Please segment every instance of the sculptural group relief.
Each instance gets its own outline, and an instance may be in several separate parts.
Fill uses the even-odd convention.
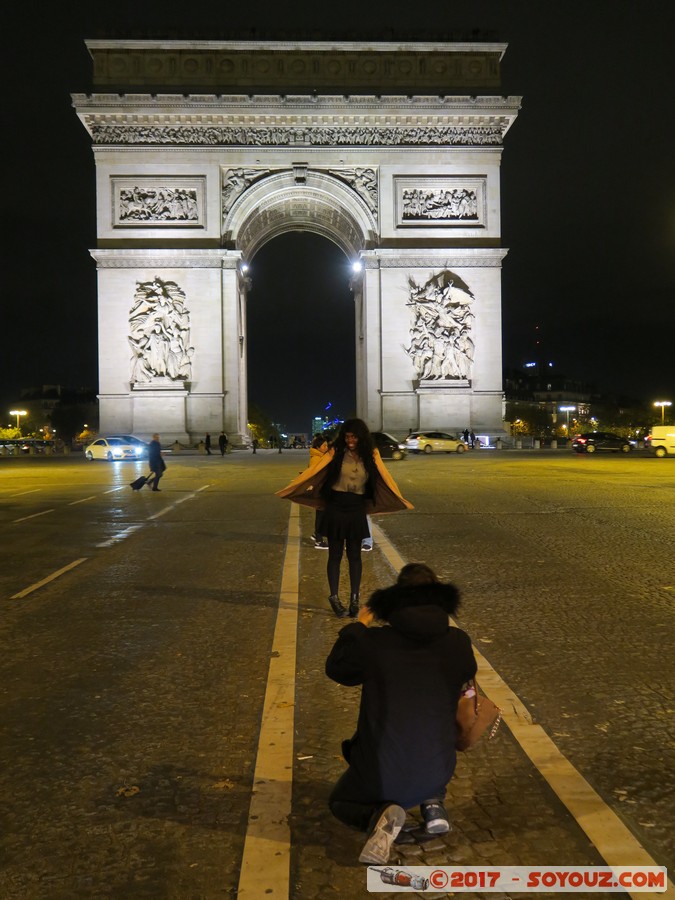
[[[199,177],[186,179],[158,175],[150,177],[139,176],[135,179],[114,177],[111,180],[112,192],[112,222],[114,227],[137,227],[204,226],[204,179]]]
[[[133,304],[129,314],[129,343],[132,349],[130,382],[135,383],[148,383],[160,378],[175,381],[186,381],[191,379],[194,349],[190,344],[190,316],[185,304],[185,293],[174,281],[164,281],[156,276],[152,282],[138,282]]]
[[[499,146],[506,128],[505,124],[480,126],[442,125],[437,126],[415,125],[410,127],[365,125],[325,126],[298,127],[294,126],[259,126],[131,125],[127,126],[117,125],[92,124],[90,129],[94,145],[107,145],[242,146],[323,146]]]
[[[411,310],[410,345],[404,349],[412,361],[419,381],[469,381],[474,355],[474,343],[472,337],[474,315],[472,311],[473,295],[461,278],[449,270],[444,270],[430,277],[423,285],[418,284],[412,276],[408,275],[408,289],[409,299],[407,303]]]

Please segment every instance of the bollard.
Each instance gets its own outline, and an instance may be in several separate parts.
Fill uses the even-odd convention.
[[[181,451],[182,447],[182,445],[177,441],[175,441],[172,446],[172,449],[173,453],[177,453]]]
[[[499,437],[496,441],[496,448],[497,450],[501,450],[503,447],[502,442],[500,438]]]
[[[558,445],[557,439],[552,439],[551,442],[551,449],[557,449]]]
[[[523,439],[516,439],[515,446],[516,449],[518,450],[522,450],[522,445],[523,447],[522,440]]]
[[[205,454],[205,445],[203,441],[198,442],[198,452],[201,454]]]
[[[540,439],[533,439],[533,449],[537,450],[540,449],[541,444],[540,443]]]

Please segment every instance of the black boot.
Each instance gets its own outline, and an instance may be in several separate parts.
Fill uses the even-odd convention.
[[[343,605],[340,601],[337,595],[331,595],[328,599],[330,605],[333,611],[338,618],[342,618],[347,615],[347,611]]]
[[[349,617],[356,618],[359,612],[359,594],[352,593],[350,597],[349,607],[348,612]]]

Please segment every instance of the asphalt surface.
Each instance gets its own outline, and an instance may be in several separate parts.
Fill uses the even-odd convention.
[[[86,463],[80,458],[0,459],[0,603],[0,751],[1,773],[0,898],[142,897],[203,898],[236,896],[291,506],[272,495],[306,465],[306,451],[218,456],[169,456],[160,494],[131,492],[127,484],[143,470],[142,463]],[[405,561],[423,561],[460,587],[464,600],[459,623],[564,754],[660,865],[675,865],[673,617],[675,590],[675,460],[641,456],[582,456],[562,451],[484,452],[412,457],[388,466],[415,510],[375,519]],[[302,509],[289,898],[367,897],[364,869],[357,864],[361,838],[332,819],[326,808],[327,791],[343,769],[339,742],[354,731],[359,690],[341,688],[324,678],[323,663],[341,624],[326,606],[325,555],[309,543],[314,517]],[[603,858],[504,726],[493,740],[462,756],[449,791],[450,835],[400,848],[400,865],[601,865]],[[378,546],[364,557],[363,595],[393,580],[394,573]]]

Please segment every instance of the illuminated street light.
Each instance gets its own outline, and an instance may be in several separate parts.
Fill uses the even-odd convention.
[[[661,407],[662,426],[665,421],[665,407],[669,407],[672,405],[672,401],[667,401],[658,401],[654,402],[654,407]]]
[[[17,422],[17,429],[20,433],[20,418],[27,415],[27,410],[10,410],[10,415],[16,416]]]
[[[576,406],[561,406],[558,410],[566,412],[566,433],[569,438],[569,413],[572,411],[576,411]]]

